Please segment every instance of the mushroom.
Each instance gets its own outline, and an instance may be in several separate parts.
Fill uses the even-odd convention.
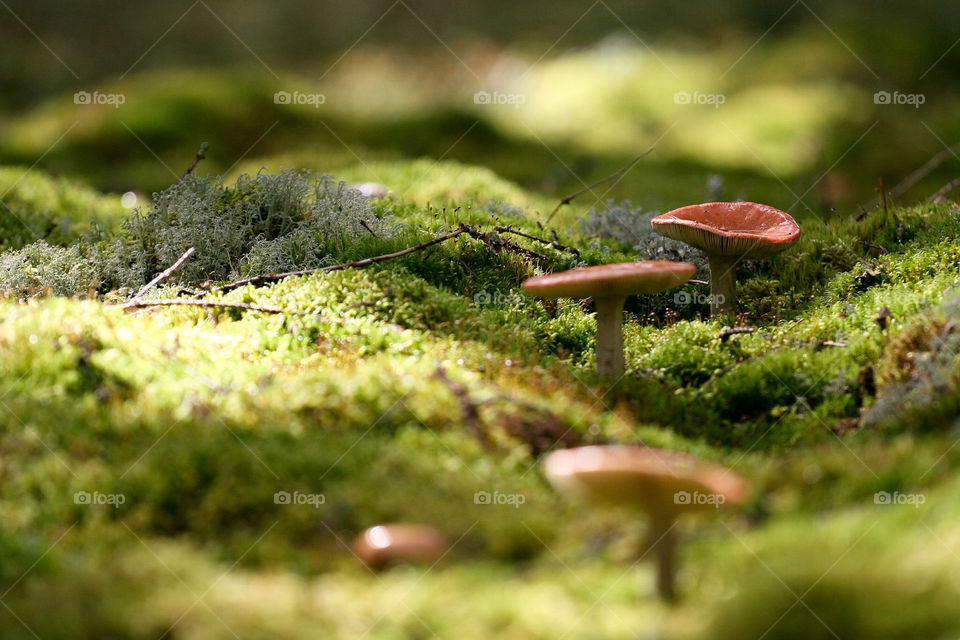
[[[702,461],[688,454],[638,446],[605,446],[601,445],[559,450],[549,453],[542,466],[547,479],[561,493],[590,502],[624,506],[644,512],[650,518],[645,548],[656,553],[656,581],[658,593],[667,601],[674,598],[675,551],[677,544],[676,521],[679,516],[690,513],[715,511],[721,507],[744,503],[749,494],[749,485],[729,469]]]
[[[800,227],[789,214],[769,206],[750,202],[712,202],[682,207],[651,219],[654,229],[662,235],[685,243],[703,251],[708,259],[711,273],[711,316],[736,312],[735,266],[743,257],[760,258],[768,257],[791,247],[800,237]]]
[[[427,564],[431,565],[439,561],[448,550],[448,542],[446,536],[430,525],[413,523],[395,523],[370,527],[357,536],[352,544],[353,553],[365,564],[373,570],[380,570],[390,565],[401,563]]]
[[[596,306],[597,332],[596,360],[598,373],[604,376],[619,377],[624,372],[624,361],[621,328],[622,311],[626,297],[630,295],[655,293],[679,286],[691,278],[697,269],[691,263],[667,261],[641,261],[577,268],[563,272],[533,277],[524,282],[523,287],[528,293],[541,298],[593,298]]]

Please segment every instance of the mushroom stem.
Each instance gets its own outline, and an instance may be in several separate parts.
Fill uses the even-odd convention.
[[[624,361],[621,324],[623,307],[625,301],[625,297],[598,297],[594,299],[596,307],[597,333],[596,340],[596,356],[597,370],[600,375],[606,377],[620,377],[624,371]]]
[[[651,521],[646,540],[646,551],[655,553],[656,587],[659,595],[665,601],[673,601],[676,595],[674,586],[676,549],[678,544],[678,540],[675,528],[675,520],[667,518],[659,518]]]
[[[717,316],[728,313],[732,314],[736,312],[736,298],[735,269],[737,261],[736,256],[708,255],[710,271],[711,299],[710,303],[711,309],[711,316]]]

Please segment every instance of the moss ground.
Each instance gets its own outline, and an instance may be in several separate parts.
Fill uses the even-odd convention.
[[[122,311],[98,299],[9,298],[0,305],[0,571],[3,637],[272,638],[562,637],[781,638],[807,637],[948,638],[960,625],[959,537],[956,357],[936,351],[957,318],[953,292],[960,278],[960,224],[955,204],[873,210],[864,217],[797,215],[805,235],[796,247],[768,262],[741,264],[741,315],[707,320],[705,305],[681,305],[672,293],[630,302],[624,324],[628,375],[613,388],[592,374],[594,319],[590,305],[567,301],[549,305],[524,295],[520,282],[540,270],[572,267],[573,257],[517,238],[518,243],[548,255],[543,264],[462,238],[373,267],[308,276],[210,296],[304,312],[279,315],[187,308]],[[538,454],[561,435],[567,443],[638,442],[690,452],[732,467],[756,487],[744,510],[685,527],[679,604],[665,607],[654,599],[652,570],[634,552],[643,525],[626,514],[584,511],[557,498],[538,473]],[[353,181],[379,174],[395,194],[372,203],[408,225],[396,238],[366,238],[339,249],[340,261],[407,247],[459,222],[511,225],[542,236],[548,201],[484,170],[456,163],[394,162],[344,172]],[[456,542],[438,567],[370,574],[349,553],[349,539],[366,526],[393,520],[431,522]],[[629,247],[578,233],[585,207],[570,206],[551,228],[589,264],[634,259]],[[493,445],[486,449],[472,434],[438,368],[467,389]],[[68,197],[24,211],[39,226],[71,212],[74,200]],[[477,504],[478,491],[523,496],[520,506]],[[323,494],[322,504],[277,504],[275,493]],[[721,341],[717,332],[734,322],[757,330]],[[104,205],[106,222],[117,217],[104,198],[82,195]],[[505,201],[523,210],[488,205],[490,200]],[[896,503],[877,504],[878,491]]]

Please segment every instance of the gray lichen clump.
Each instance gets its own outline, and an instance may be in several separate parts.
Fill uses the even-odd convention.
[[[635,206],[628,200],[620,202],[608,199],[605,208],[592,208],[580,222],[580,230],[585,236],[613,240],[633,250],[637,255],[637,259],[682,261],[693,263],[697,268],[697,274],[708,274],[708,263],[702,252],[682,242],[664,237],[652,228],[651,221],[660,213],[655,211],[644,211],[643,206]]]
[[[175,261],[190,247],[196,247],[195,255],[180,271],[181,282],[198,284],[206,280],[220,280],[245,274],[311,268],[323,264],[360,236],[392,237],[401,226],[388,215],[377,215],[360,192],[327,176],[314,176],[308,172],[289,170],[276,174],[243,175],[230,187],[219,178],[189,176],[154,196],[154,204],[150,209],[135,209],[116,235],[107,235],[94,225],[89,234],[67,248],[53,247],[41,242],[4,254],[0,260],[0,290],[22,296],[46,291],[60,295],[83,295],[126,287],[135,289]]]

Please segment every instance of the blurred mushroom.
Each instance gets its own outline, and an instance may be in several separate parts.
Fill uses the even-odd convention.
[[[563,494],[593,503],[598,502],[627,507],[644,512],[649,517],[649,528],[645,548],[656,553],[656,580],[658,593],[667,601],[674,597],[675,550],[677,544],[676,519],[683,514],[714,511],[722,507],[744,503],[749,494],[749,485],[729,469],[702,461],[688,454],[637,446],[589,446],[554,451],[545,458],[543,465],[545,475],[551,484]]]
[[[795,220],[787,213],[766,205],[749,202],[713,202],[682,207],[653,218],[652,223],[655,230],[662,235],[685,243],[702,250],[708,259],[711,273],[711,315],[736,312],[735,266],[741,259],[748,257],[755,259],[768,257],[789,248],[799,239],[801,231]]]
[[[362,562],[372,569],[378,571],[394,564],[404,563],[432,565],[441,559],[448,549],[447,537],[430,525],[410,523],[395,523],[386,525],[379,525],[367,529],[356,537],[352,545],[353,552]]]
[[[679,286],[688,280],[695,272],[695,266],[689,263],[666,261],[645,261],[612,264],[578,268],[559,273],[533,277],[524,282],[523,288],[532,295],[542,298],[593,298],[596,306],[597,331],[596,348],[597,371],[600,375],[618,377],[624,372],[624,362],[621,327],[622,312],[625,299],[630,295],[656,293]]]

